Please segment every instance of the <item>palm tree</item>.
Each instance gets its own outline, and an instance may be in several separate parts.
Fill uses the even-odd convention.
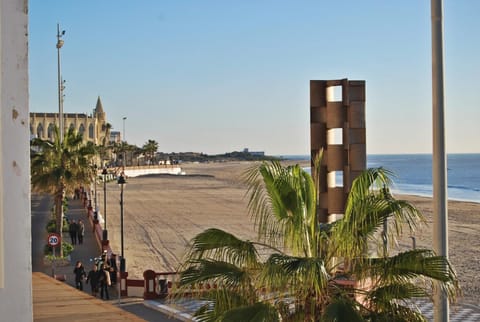
[[[114,147],[115,143],[110,141],[110,135],[112,127],[111,123],[106,123],[105,127],[106,131],[105,130],[105,135],[102,139],[102,140],[101,144],[97,146],[97,149],[100,160],[100,163],[103,168],[105,161],[108,161],[111,157],[112,151]]]
[[[227,232],[216,229],[205,230],[194,238],[183,265],[180,281],[180,291],[186,291],[202,282],[218,286],[195,294],[211,301],[196,313],[200,321],[384,321],[425,321],[424,316],[408,305],[411,299],[431,296],[434,289],[433,281],[438,281],[450,299],[454,299],[458,288],[456,274],[446,258],[437,256],[429,249],[418,249],[390,255],[386,251],[375,257],[372,247],[384,222],[388,223],[391,244],[400,235],[405,225],[413,230],[424,221],[423,216],[408,202],[394,199],[387,189],[391,183],[390,172],[381,168],[365,170],[353,183],[347,201],[344,217],[331,224],[319,223],[317,211],[318,192],[318,177],[313,178],[298,165],[285,167],[273,160],[251,168],[246,174],[246,180],[249,186],[249,212],[253,217],[258,235],[258,241],[244,241]]]
[[[45,192],[53,194],[55,208],[56,228],[57,232],[61,234],[63,227],[63,203],[66,193],[72,193],[74,189],[81,185],[87,186],[92,180],[94,176],[93,169],[90,164],[90,158],[94,156],[96,152],[94,144],[91,141],[84,145],[81,133],[75,133],[73,129],[69,129],[62,142],[60,139],[58,128],[55,128],[55,136],[53,142],[36,138],[31,143],[32,147],[31,160],[31,178],[32,190],[36,192]],[[63,251],[60,246],[60,256],[63,256]]]
[[[155,154],[158,150],[159,143],[154,140],[150,140],[150,138],[143,146],[142,148],[146,156],[146,159],[149,161],[153,161],[154,157],[155,159]]]

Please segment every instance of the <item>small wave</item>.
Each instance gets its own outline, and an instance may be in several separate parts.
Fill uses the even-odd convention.
[[[480,190],[479,188],[475,188],[466,186],[458,185],[448,185],[448,188],[463,190],[470,191],[480,192]]]

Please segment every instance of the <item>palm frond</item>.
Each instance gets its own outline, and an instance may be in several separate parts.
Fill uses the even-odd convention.
[[[189,252],[187,255],[187,259],[197,259],[206,257],[231,263],[237,265],[246,265],[254,267],[258,264],[258,253],[253,242],[242,240],[229,233],[220,229],[212,228],[204,231],[193,238],[191,242],[191,247]]]
[[[357,322],[361,322],[366,321],[359,312],[358,305],[355,301],[347,298],[335,298],[325,309],[320,320],[320,321],[325,322],[337,322],[342,321]]]
[[[313,291],[318,294],[322,294],[326,288],[330,277],[326,269],[322,259],[315,257],[311,258],[307,257],[296,257],[280,254],[272,254],[265,264],[259,279],[261,284],[266,286],[268,289],[287,288],[293,289],[297,292],[306,294]]]
[[[347,199],[346,208],[346,213],[350,212],[348,208],[354,205],[357,199],[363,199],[367,195],[373,190],[379,190],[386,186],[389,187],[392,183],[391,177],[394,176],[393,172],[381,167],[377,168],[369,168],[364,171],[353,181],[351,189],[349,195]]]
[[[364,274],[378,278],[381,284],[418,282],[420,280],[427,284],[426,287],[433,288],[438,284],[432,282],[437,280],[439,286],[448,296],[453,301],[459,292],[458,280],[455,272],[448,260],[442,256],[436,256],[432,250],[424,249],[416,249],[401,253],[388,258],[377,258],[367,259],[363,264],[360,275]],[[431,294],[433,290],[425,289]]]
[[[218,284],[228,288],[239,288],[249,282],[250,282],[250,277],[245,270],[227,262],[203,259],[189,261],[187,270],[181,271],[179,285],[182,286],[205,282],[207,281],[213,284]]]
[[[239,307],[244,307],[248,305],[253,302],[252,299],[246,298],[242,296],[239,292],[233,291],[229,289],[223,288],[217,288],[219,289],[214,289],[208,292],[204,293],[202,298],[205,304],[200,307],[194,314],[195,320],[198,321],[208,322],[211,321],[222,321],[222,317],[224,313],[232,309]]]
[[[271,243],[277,243],[283,239],[283,245],[297,254],[301,253],[312,257],[315,242],[316,218],[316,192],[314,183],[310,175],[298,165],[284,167],[277,161],[270,161],[249,169],[244,176],[249,188],[247,193],[249,196],[248,209],[254,220],[259,237]]]
[[[363,256],[367,251],[369,242],[376,237],[376,233],[383,228],[384,224],[388,221],[388,226],[391,227],[388,231],[389,240],[393,244],[398,236],[402,235],[402,229],[405,224],[413,231],[420,225],[425,223],[425,218],[414,206],[403,200],[397,200],[390,195],[388,185],[391,181],[389,175],[392,173],[382,168],[376,169],[369,169],[355,180],[348,198],[344,217],[339,221],[335,231],[333,239],[338,248],[334,250],[338,255],[349,258],[353,258]]]
[[[380,310],[373,310],[369,312],[370,313],[364,317],[369,321],[390,322],[427,322],[428,320],[424,317],[422,313],[415,308],[406,306],[397,303],[393,303]]]
[[[224,313],[219,321],[230,322],[273,322],[280,321],[278,312],[273,306],[268,303],[258,302],[248,306],[238,307],[230,310]]]
[[[380,307],[386,303],[391,303],[394,301],[403,300],[409,300],[413,298],[424,298],[429,296],[428,292],[424,288],[419,285],[412,283],[404,282],[400,283],[394,282],[387,285],[375,288],[368,292],[367,301],[373,303],[376,307]]]

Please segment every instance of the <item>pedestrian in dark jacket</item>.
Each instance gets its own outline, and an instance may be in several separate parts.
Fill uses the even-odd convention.
[[[77,241],[77,236],[78,226],[74,219],[69,224],[69,232],[71,240],[72,245],[76,245]]]
[[[74,271],[75,277],[75,284],[77,289],[82,290],[83,290],[83,281],[86,276],[86,273],[84,267],[81,262],[82,261],[77,261],[73,273]]]
[[[117,281],[117,270],[118,272],[117,259],[116,254],[112,254],[108,262],[110,267],[110,276],[112,285],[115,285]]]
[[[104,299],[104,293],[105,295],[105,299],[109,301],[109,295],[108,288],[111,284],[109,268],[105,263],[102,268],[99,272],[99,277],[100,295],[101,299]]]
[[[99,281],[99,272],[97,266],[98,265],[93,265],[93,266],[92,270],[89,271],[86,282],[87,284],[90,283],[92,296],[96,297],[98,293]]]

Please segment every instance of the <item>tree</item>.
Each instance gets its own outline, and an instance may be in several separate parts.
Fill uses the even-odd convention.
[[[158,142],[149,139],[143,146],[142,148],[145,154],[147,160],[151,162],[154,160],[155,156],[155,154],[158,150]]]
[[[81,134],[75,132],[72,128],[68,130],[62,142],[60,141],[58,128],[55,128],[54,142],[37,138],[31,141],[32,148],[31,157],[31,178],[32,190],[36,192],[44,192],[52,194],[54,201],[55,208],[56,228],[57,233],[61,234],[63,226],[63,203],[66,193],[73,193],[74,189],[82,185],[86,186],[91,183],[94,177],[94,171],[90,163],[90,158],[94,156],[96,152],[94,144],[90,141],[85,145]],[[60,247],[60,256],[63,256],[62,248]]]
[[[112,127],[111,123],[106,123],[105,128],[106,129],[105,134],[101,141],[102,141],[100,145],[96,147],[99,155],[100,161],[101,166],[103,167],[105,162],[111,159],[112,152],[114,148],[115,144],[114,142],[110,141],[110,135]]]
[[[423,215],[408,202],[394,199],[388,190],[392,174],[383,168],[369,169],[364,172],[354,181],[347,199],[344,217],[331,224],[319,223],[317,211],[319,176],[314,178],[297,165],[285,167],[273,160],[250,169],[246,174],[246,181],[249,186],[249,212],[253,217],[258,235],[258,241],[244,241],[227,232],[217,229],[207,230],[194,237],[183,266],[180,281],[180,290],[187,290],[201,283],[209,283],[218,287],[196,294],[211,301],[196,313],[201,321],[424,321],[423,315],[407,305],[408,301],[414,298],[431,296],[434,288],[433,281],[438,281],[450,298],[454,300],[458,287],[455,272],[446,258],[436,255],[429,249],[418,249],[390,255],[384,251],[373,257],[373,246],[384,223],[388,223],[391,244],[400,235],[404,226],[414,229],[424,221]]]

